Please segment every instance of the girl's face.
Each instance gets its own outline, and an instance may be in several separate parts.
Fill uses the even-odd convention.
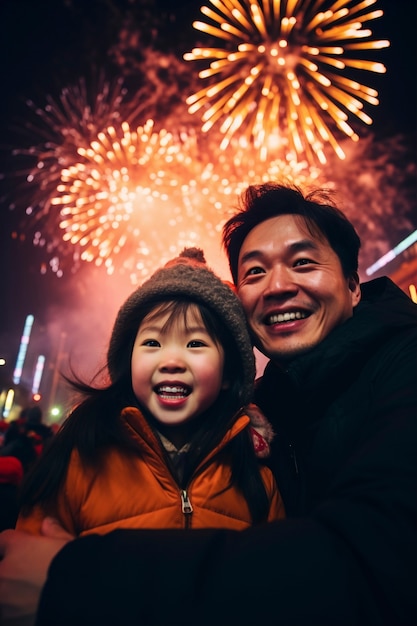
[[[220,392],[225,386],[223,382],[224,353],[222,347],[216,343],[205,328],[197,306],[191,304],[184,315],[178,315],[167,324],[170,313],[153,311],[145,317],[138,329],[132,353],[131,364],[132,386],[138,401],[149,410],[157,421],[168,426],[180,425],[191,420],[205,411],[214,403]]]

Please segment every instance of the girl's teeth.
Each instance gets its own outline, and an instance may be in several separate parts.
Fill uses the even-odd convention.
[[[157,393],[160,395],[179,396],[184,396],[188,395],[189,392],[187,388],[182,387],[178,386],[162,386],[157,389]]]

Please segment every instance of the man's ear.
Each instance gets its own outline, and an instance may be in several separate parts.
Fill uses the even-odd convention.
[[[348,287],[351,292],[351,296],[352,306],[354,308],[357,306],[361,299],[361,294],[360,281],[358,273],[354,272],[348,279]]]

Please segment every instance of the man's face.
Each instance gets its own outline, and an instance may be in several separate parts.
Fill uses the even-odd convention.
[[[283,363],[308,350],[323,340],[332,329],[352,316],[354,308],[361,298],[358,276],[345,277],[338,257],[325,238],[310,234],[302,218],[288,214],[271,218],[254,227],[244,241],[239,254],[237,290],[256,340],[257,347],[267,356],[277,363]]]

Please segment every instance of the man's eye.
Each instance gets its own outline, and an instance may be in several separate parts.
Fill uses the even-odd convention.
[[[200,340],[192,340],[188,342],[187,347],[191,348],[195,348],[202,347],[206,346],[206,343]]]
[[[306,258],[301,258],[303,259],[297,259],[294,264],[294,266],[298,266],[312,264],[315,262],[310,259]]]
[[[260,267],[252,267],[246,271],[246,275],[248,276],[253,275],[257,275],[263,273],[264,273],[264,269]]]

